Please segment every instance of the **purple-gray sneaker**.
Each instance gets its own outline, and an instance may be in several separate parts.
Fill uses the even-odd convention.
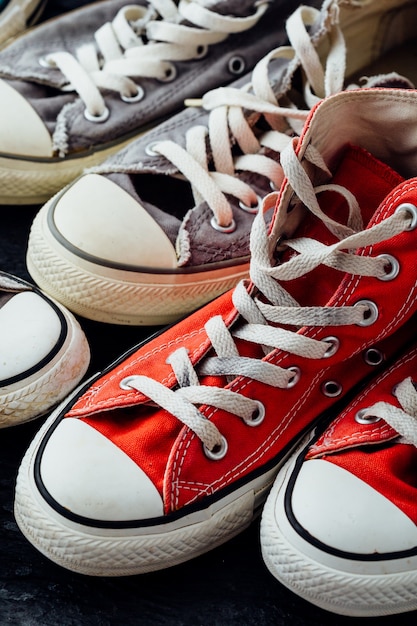
[[[226,84],[247,73],[264,54],[285,40],[284,20],[294,7],[294,0],[139,0],[126,5],[126,0],[107,0],[85,6],[43,23],[14,42],[0,53],[0,98],[2,113],[0,120],[0,204],[34,204],[44,202],[88,167],[96,165],[156,124],[182,109],[186,98],[199,97],[208,90]]]

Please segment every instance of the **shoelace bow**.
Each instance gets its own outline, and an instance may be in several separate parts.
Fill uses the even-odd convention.
[[[400,404],[400,408],[393,405],[387,402],[378,402],[366,409],[361,409],[361,418],[378,418],[382,419],[398,433],[402,438],[403,442],[412,444],[417,448],[417,390],[410,376],[395,386],[393,392]]]
[[[195,0],[180,0],[179,4],[171,0],[149,0],[148,7],[128,5],[121,9],[112,22],[105,23],[94,35],[95,42],[81,46],[74,55],[65,51],[56,51],[44,57],[43,63],[53,67],[58,67],[69,82],[63,90],[76,91],[86,106],[86,116],[93,121],[104,121],[109,113],[100,90],[106,89],[118,92],[124,101],[133,102],[143,99],[144,91],[130,77],[148,77],[163,81],[172,80],[175,76],[175,68],[171,62],[200,58],[205,55],[208,46],[225,40],[230,34],[244,31],[254,26],[267,9],[269,0],[265,0],[259,3],[253,15],[241,18],[219,14],[204,7]]]
[[[331,341],[314,339],[275,325],[279,324],[299,327],[362,324],[369,312],[369,306],[365,303],[352,306],[324,307],[302,307],[285,289],[282,283],[307,274],[322,263],[339,271],[383,279],[386,274],[386,258],[350,254],[353,250],[386,240],[405,230],[411,221],[408,215],[401,211],[365,230],[361,230],[360,210],[354,197],[340,185],[329,184],[314,188],[295,152],[295,140],[282,153],[282,165],[291,187],[312,213],[341,239],[332,245],[326,245],[307,237],[285,240],[285,245],[297,253],[289,260],[280,264],[272,263],[269,252],[270,246],[263,210],[255,217],[251,233],[251,280],[257,290],[253,296],[249,294],[244,282],[239,283],[233,294],[233,302],[240,315],[240,323],[228,330],[221,316],[215,316],[206,323],[205,330],[216,356],[207,356],[194,368],[186,348],[180,348],[171,354],[169,361],[179,385],[173,390],[144,375],[131,375],[127,384],[176,417],[193,431],[204,445],[206,452],[225,451],[227,445],[218,428],[199,411],[198,405],[207,405],[237,415],[249,425],[254,425],[263,417],[264,409],[256,400],[245,397],[233,389],[233,378],[243,376],[277,388],[286,388],[296,383],[297,372],[273,364],[268,356],[275,348],[310,359],[323,359],[332,347]],[[347,225],[338,224],[324,214],[319,207],[316,195],[326,190],[341,193],[347,201],[350,211]],[[243,340],[259,346],[265,354],[263,360],[240,356],[235,339]],[[227,383],[224,388],[200,384],[200,378],[206,375],[226,377]],[[315,164],[320,163],[320,154],[310,152]]]

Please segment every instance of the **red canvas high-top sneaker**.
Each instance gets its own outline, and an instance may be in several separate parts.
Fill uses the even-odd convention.
[[[394,89],[351,90],[326,99],[314,108],[299,140],[294,139],[281,155],[285,178],[279,194],[268,198],[251,231],[251,284],[244,283],[124,356],[63,404],[44,424],[23,460],[17,484],[15,510],[20,529],[39,550],[64,567],[87,574],[109,576],[135,574],[171,566],[210,550],[243,530],[257,514],[282,463],[313,425],[380,369],[410,339],[416,310],[417,179],[410,178],[417,169],[417,91]]]

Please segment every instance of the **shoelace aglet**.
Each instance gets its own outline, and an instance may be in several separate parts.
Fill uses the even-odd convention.
[[[184,100],[184,106],[189,107],[202,107],[203,102],[202,98],[190,98]]]

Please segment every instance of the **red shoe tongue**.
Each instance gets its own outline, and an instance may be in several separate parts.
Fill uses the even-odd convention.
[[[335,169],[331,183],[345,187],[354,195],[360,207],[365,228],[382,201],[394,188],[404,180],[402,176],[361,148],[354,146],[348,145],[341,156]],[[301,306],[322,306],[327,303],[340,283],[342,276],[341,272],[321,266],[303,277],[287,283],[285,287]],[[318,196],[321,210],[338,222],[346,224],[348,217],[348,206],[342,195],[333,191],[325,191]],[[321,221],[309,213],[295,233],[294,237],[307,237],[329,245],[338,241]],[[289,257],[294,253],[289,252]]]

